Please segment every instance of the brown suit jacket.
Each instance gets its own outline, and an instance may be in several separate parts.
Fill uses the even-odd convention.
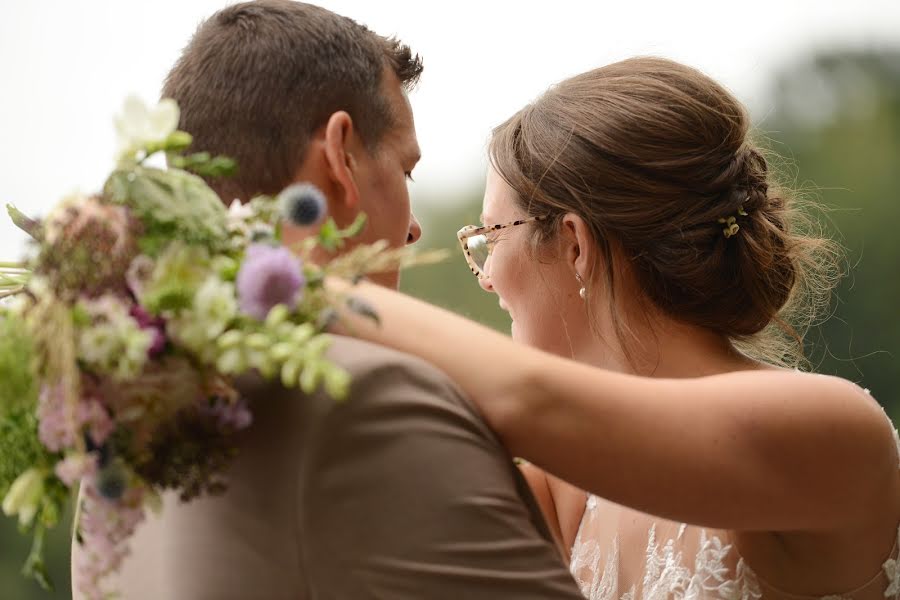
[[[414,599],[574,599],[582,597],[557,551],[530,491],[501,444],[447,376],[421,360],[361,341],[337,337],[330,357],[354,377],[350,398],[340,404],[322,394],[309,396],[252,378],[239,385],[253,404],[254,422],[240,441],[240,454],[229,473],[229,489],[224,496],[202,498],[186,505],[168,495],[161,516],[151,515],[132,539],[132,552],[119,576],[111,582],[125,599],[210,600],[248,599],[295,600],[382,598]]]

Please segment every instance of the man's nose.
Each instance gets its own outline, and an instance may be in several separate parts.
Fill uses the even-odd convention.
[[[422,234],[422,229],[420,224],[414,215],[411,214],[408,232],[407,244],[412,244],[416,242],[421,238]]]

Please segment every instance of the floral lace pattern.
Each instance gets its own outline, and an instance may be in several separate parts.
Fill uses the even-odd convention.
[[[681,523],[676,533],[668,539],[659,539],[656,523],[649,527],[643,573],[639,594],[635,583],[624,589],[620,589],[620,539],[618,533],[613,539],[605,557],[599,540],[590,532],[598,513],[599,499],[589,494],[583,519],[572,549],[570,569],[587,600],[643,600],[760,600],[763,596],[758,578],[733,546],[724,542],[719,536],[700,530],[696,553],[691,561],[681,547],[687,526]],[[900,528],[898,528],[897,541],[891,554],[878,574],[868,583],[853,592],[823,596],[820,600],[852,600],[856,594],[886,578],[888,582],[883,597],[889,600],[900,600]],[[894,428],[898,454],[898,468],[900,468],[900,437]],[[781,593],[777,596],[807,597]]]

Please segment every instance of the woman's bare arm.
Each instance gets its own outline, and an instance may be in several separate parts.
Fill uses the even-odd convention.
[[[449,374],[468,393],[511,452],[584,489],[618,503],[675,520],[713,527],[744,530],[821,530],[851,527],[900,507],[898,459],[891,427],[876,403],[855,386],[838,378],[781,371],[740,372],[694,379],[653,379],[611,372],[566,360],[517,344],[505,336],[449,312],[373,284],[363,283],[352,293],[372,304],[382,324],[346,314],[355,335],[423,357]],[[346,291],[348,283],[328,282],[332,289]]]

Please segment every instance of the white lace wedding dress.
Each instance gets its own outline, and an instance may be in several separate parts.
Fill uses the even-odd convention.
[[[570,568],[586,598],[590,600],[745,600],[778,599],[799,600],[812,597],[801,596],[780,592],[758,578],[728,540],[727,532],[709,530],[654,518],[589,495],[585,512],[573,547]],[[821,600],[852,600],[884,597],[891,600],[900,600],[900,529],[897,531],[897,542],[882,568],[868,583],[852,591],[841,591],[825,596]],[[624,539],[620,531],[637,532]],[[900,458],[900,436],[896,446]]]

